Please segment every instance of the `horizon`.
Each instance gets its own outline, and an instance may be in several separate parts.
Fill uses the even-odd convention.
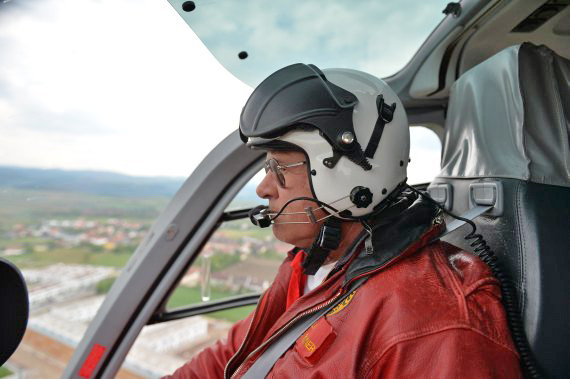
[[[124,176],[129,177],[150,179],[154,178],[169,179],[175,179],[186,180],[189,176],[176,176],[154,175],[153,176],[137,175],[111,170],[103,169],[85,169],[77,168],[79,169],[71,168],[51,168],[32,166],[28,166],[16,165],[0,163],[0,168],[11,168],[29,170],[55,171],[59,171],[71,173],[93,173],[110,174]]]

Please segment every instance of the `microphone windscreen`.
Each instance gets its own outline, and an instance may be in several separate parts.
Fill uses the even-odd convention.
[[[255,225],[263,228],[267,227],[271,225],[271,219],[269,215],[264,213],[268,208],[267,206],[261,205],[251,209],[248,214],[251,222]]]

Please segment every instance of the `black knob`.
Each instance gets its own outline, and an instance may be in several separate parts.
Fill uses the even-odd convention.
[[[366,187],[361,186],[357,186],[352,189],[350,196],[351,201],[355,204],[357,208],[365,208],[369,206],[372,202],[373,196],[372,192]]]

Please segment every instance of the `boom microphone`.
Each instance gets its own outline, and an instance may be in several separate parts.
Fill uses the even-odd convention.
[[[248,214],[251,222],[255,225],[262,228],[268,227],[272,224],[277,224],[275,220],[282,215],[290,215],[303,214],[307,216],[308,221],[298,221],[280,222],[279,224],[315,224],[332,216],[336,215],[340,212],[330,205],[313,198],[307,197],[297,197],[286,202],[278,212],[270,212],[268,206],[262,205],[256,207],[250,210]],[[311,207],[305,207],[305,212],[284,212],[285,208],[294,201],[309,201],[317,203],[320,207],[315,209]],[[314,213],[315,210],[327,208],[332,212],[318,219]],[[345,198],[345,197],[333,202],[333,204]]]

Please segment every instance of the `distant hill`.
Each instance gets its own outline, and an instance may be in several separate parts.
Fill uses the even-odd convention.
[[[187,179],[182,177],[140,177],[101,171],[78,171],[54,169],[25,168],[21,167],[0,165],[0,187],[27,190],[40,190],[82,193],[96,195],[119,197],[172,197]],[[249,182],[239,193],[234,202],[238,204],[248,205],[260,203],[255,193],[255,185]]]
[[[138,177],[109,172],[93,171],[73,171],[54,169],[25,168],[12,166],[0,166],[0,187],[20,189],[46,190],[84,193],[97,195],[127,197],[173,196],[183,183],[186,178],[152,177]]]

